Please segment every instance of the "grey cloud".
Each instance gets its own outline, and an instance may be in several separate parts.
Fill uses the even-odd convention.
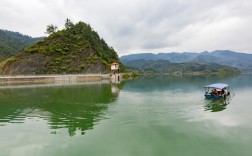
[[[115,48],[120,55],[129,53],[155,51],[200,51],[220,49],[227,49],[246,52],[252,52],[252,46],[249,42],[252,38],[252,34],[249,33],[252,22],[252,2],[249,0],[209,0],[205,1],[193,0],[133,0],[109,0],[105,1],[101,0],[86,0],[82,1],[76,0],[28,0],[18,1],[0,0],[0,12],[1,28],[19,31],[26,34],[34,36],[39,36],[44,35],[43,33],[47,24],[54,24],[62,28],[67,17],[76,22],[80,20],[89,23],[109,44]]]

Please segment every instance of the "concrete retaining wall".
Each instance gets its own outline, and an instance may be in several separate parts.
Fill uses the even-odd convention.
[[[106,79],[110,79],[109,74],[93,75],[89,74],[91,75],[56,75],[32,76],[0,76],[0,84],[17,83],[72,83],[76,82],[95,81],[100,81]]]

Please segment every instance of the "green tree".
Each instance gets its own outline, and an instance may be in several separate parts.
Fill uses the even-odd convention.
[[[71,21],[71,20],[67,18],[65,22],[65,28],[67,29],[74,25]]]
[[[58,29],[58,27],[51,24],[52,25],[48,25],[45,33],[47,34],[51,34],[55,33]]]

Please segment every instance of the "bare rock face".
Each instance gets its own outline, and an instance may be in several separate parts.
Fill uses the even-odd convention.
[[[19,54],[4,61],[0,63],[0,74],[11,75],[24,74],[60,74],[83,73],[108,73],[111,62],[119,62],[123,70],[124,68],[120,62],[116,53],[113,48],[109,47],[89,25],[82,22],[80,22],[64,30],[59,31],[49,36],[43,40],[24,50]]]
[[[30,54],[29,56],[22,54],[18,56],[12,60],[8,61],[3,65],[1,73],[4,74],[11,74],[9,75],[18,74],[35,74],[37,70],[41,67],[45,66],[46,62],[48,62],[48,61],[44,55],[39,53],[33,53],[35,54]]]

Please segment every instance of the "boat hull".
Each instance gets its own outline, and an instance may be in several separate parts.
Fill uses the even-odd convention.
[[[208,94],[205,94],[206,99],[218,99],[222,97],[223,96],[219,96],[212,94],[206,93]]]

